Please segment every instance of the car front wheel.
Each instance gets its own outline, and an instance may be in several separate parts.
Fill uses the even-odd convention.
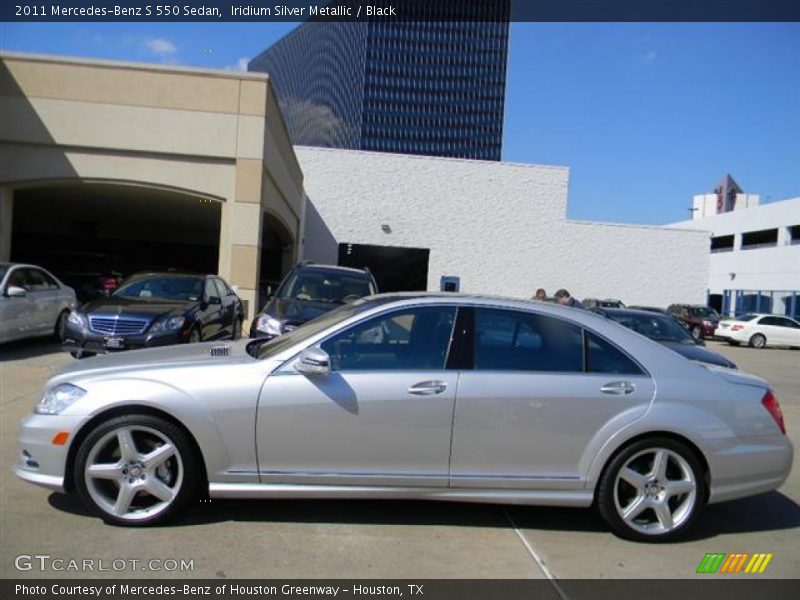
[[[691,332],[692,337],[696,340],[700,340],[703,336],[702,328],[701,327],[696,325],[696,326],[692,327]]]
[[[148,415],[126,415],[105,421],[92,430],[81,444],[76,457],[74,479],[78,493],[84,502],[108,523],[133,526],[150,525],[163,522],[183,508],[196,493],[200,477],[193,446],[187,433],[175,424],[160,418]]]
[[[597,502],[600,513],[617,536],[636,541],[653,542],[672,541],[685,533],[697,516],[705,501],[705,485],[702,467],[692,451],[683,444],[668,438],[653,438],[635,442],[614,457],[602,476],[597,496]]]

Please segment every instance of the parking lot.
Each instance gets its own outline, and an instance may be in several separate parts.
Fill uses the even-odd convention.
[[[73,360],[51,342],[31,341],[0,346],[0,530],[1,548],[0,577],[104,577],[309,578],[691,578],[706,552],[761,552],[775,555],[762,577],[791,578],[800,574],[800,473],[796,466],[782,490],[744,500],[708,507],[688,540],[676,544],[646,545],[623,541],[613,536],[592,510],[394,501],[200,501],[179,521],[169,526],[146,529],[107,527],[100,519],[87,515],[77,500],[23,483],[13,476],[18,420],[32,408],[48,375]],[[797,448],[800,444],[800,351],[772,349],[758,350],[709,342],[709,347],[731,357],[742,369],[770,380],[782,405],[789,436]],[[138,559],[143,562],[123,571],[93,571],[17,570],[14,558],[20,555],[49,555],[53,558],[102,561],[108,569],[114,560]],[[164,569],[169,559],[193,561],[191,572]],[[140,566],[153,559],[162,561],[146,571]]]

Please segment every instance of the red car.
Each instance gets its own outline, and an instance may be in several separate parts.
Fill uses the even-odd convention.
[[[697,340],[707,337],[713,337],[720,320],[720,315],[712,308],[703,305],[673,304],[668,307],[668,312],[680,322],[691,334],[694,339]]]

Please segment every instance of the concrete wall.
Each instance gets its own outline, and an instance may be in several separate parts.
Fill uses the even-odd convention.
[[[430,248],[428,290],[438,290],[441,275],[461,276],[461,291],[523,297],[531,297],[539,286],[551,293],[564,286],[577,297],[617,297],[628,303],[704,302],[707,277],[708,234],[672,229],[567,221],[566,210],[569,169],[562,167],[498,163],[303,147],[295,148],[305,175],[305,185],[308,201],[304,255],[311,260],[336,263],[338,242]],[[381,230],[386,223],[392,233]]]
[[[220,234],[219,273],[240,288],[240,295],[253,306],[258,283],[262,217],[265,210],[282,216],[295,242],[299,245],[304,204],[302,176],[277,109],[274,94],[265,75],[5,53],[0,54],[0,184],[7,190],[53,182],[92,181],[168,189],[223,202]],[[0,233],[7,237],[6,227],[0,227]],[[9,244],[3,239],[0,250]]]
[[[791,244],[788,227],[800,224],[800,198],[787,200],[711,216],[703,219],[696,219],[675,223],[670,227],[703,230],[710,236],[734,235],[734,250],[710,253],[710,260],[708,286],[711,293],[720,294],[726,289],[753,290],[800,290],[800,244]],[[741,249],[742,233],[778,228],[777,246]]]

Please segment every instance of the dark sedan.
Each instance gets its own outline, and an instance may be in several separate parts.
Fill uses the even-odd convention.
[[[643,335],[668,347],[689,359],[733,369],[738,368],[734,363],[722,355],[707,349],[703,346],[702,341],[697,341],[673,317],[647,311],[639,310],[606,308],[595,311]]]
[[[242,302],[228,284],[218,276],[168,273],[136,274],[122,284],[110,297],[94,299],[70,314],[64,331],[63,347],[76,357],[89,356],[97,353],[227,338],[238,339],[241,335],[244,312]]]

